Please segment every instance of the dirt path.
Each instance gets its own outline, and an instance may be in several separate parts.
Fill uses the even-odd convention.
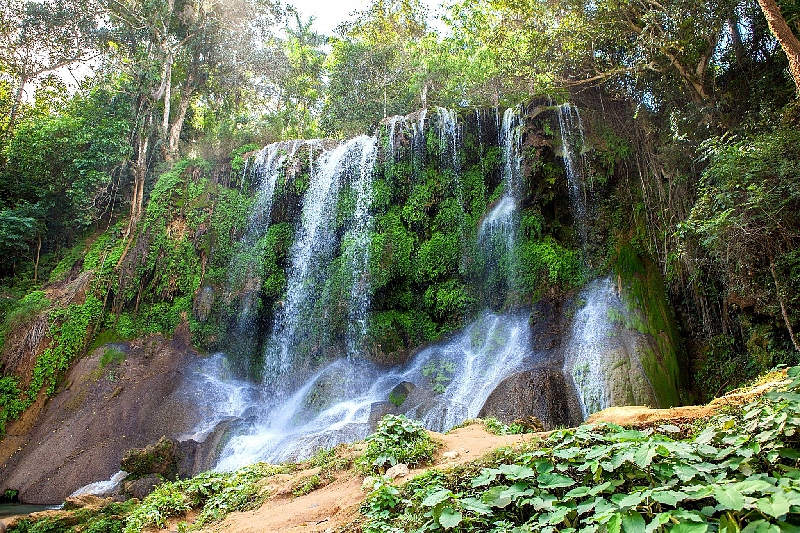
[[[317,470],[305,470],[292,475],[275,476],[269,486],[272,496],[259,510],[233,513],[224,520],[201,530],[205,532],[248,533],[306,532],[311,533],[333,532],[352,522],[358,517],[358,509],[367,494],[362,488],[364,477],[351,470],[341,472],[333,482],[304,496],[294,497],[290,488],[299,477],[311,475]],[[535,437],[531,434],[499,436],[488,433],[482,424],[473,424],[445,434],[432,433],[432,436],[443,444],[436,454],[434,463],[430,468],[444,469],[474,460],[499,447],[515,445]],[[410,472],[408,477],[398,479],[395,483],[400,483],[426,469],[422,468]],[[443,453],[457,451],[459,457],[444,460]],[[177,525],[162,531],[177,531]]]

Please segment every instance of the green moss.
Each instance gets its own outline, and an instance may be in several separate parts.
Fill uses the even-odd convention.
[[[639,255],[632,245],[626,242],[618,246],[613,267],[627,291],[623,292],[624,302],[631,316],[628,326],[652,337],[656,348],[639,354],[639,358],[653,388],[660,406],[665,407],[679,405],[681,401],[679,393],[682,382],[679,354],[682,347],[681,339],[669,305],[663,278],[655,264],[645,256]]]

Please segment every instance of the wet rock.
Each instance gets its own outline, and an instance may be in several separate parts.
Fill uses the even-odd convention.
[[[387,414],[398,414],[399,412],[398,408],[392,403],[388,401],[381,402],[372,403],[369,418],[369,424],[371,428],[376,428],[379,421]]]
[[[123,491],[125,495],[131,498],[143,499],[155,490],[155,488],[164,483],[163,478],[154,474],[152,474],[135,480],[123,482]]]
[[[573,426],[581,423],[583,418],[579,402],[570,381],[560,368],[542,366],[516,373],[502,381],[495,389],[485,403],[479,414],[480,417],[494,417],[506,424],[510,424],[519,419],[525,420],[532,416],[540,420],[543,428],[547,430],[562,426]]]
[[[193,313],[196,319],[200,322],[206,322],[211,311],[215,296],[213,287],[209,286],[204,286],[196,295],[193,302]]]
[[[406,400],[409,395],[416,387],[413,383],[407,381],[403,381],[391,390],[388,396],[388,401],[399,408]]]
[[[188,328],[181,327],[171,340],[159,335],[153,335],[126,343],[119,348],[126,353],[125,359],[117,364],[102,366],[101,359],[106,350],[102,348],[77,361],[70,370],[57,394],[48,400],[35,424],[9,431],[16,445],[11,456],[0,457],[0,493],[11,488],[18,490],[21,501],[33,504],[56,504],[62,502],[77,489],[100,480],[107,480],[119,470],[120,462],[127,451],[154,443],[162,436],[174,439],[188,432],[202,418],[195,401],[181,392],[185,373],[199,358],[188,346]]]
[[[93,511],[97,511],[114,502],[113,498],[86,494],[67,498],[62,506],[63,510],[67,510],[85,509]]]

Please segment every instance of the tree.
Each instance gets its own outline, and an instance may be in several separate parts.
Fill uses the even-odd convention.
[[[31,251],[35,278],[40,251],[51,251],[59,246],[67,245],[87,227],[97,221],[114,206],[120,166],[130,153],[129,102],[113,80],[94,80],[95,84],[78,92],[61,108],[46,114],[36,114],[20,121],[9,137],[4,153],[7,160],[0,177],[0,253],[9,260],[3,263],[6,268],[12,268]]]
[[[687,222],[680,227],[688,235],[696,235],[702,244],[724,267],[729,295],[753,297],[760,310],[780,317],[795,349],[800,352],[800,345],[793,325],[798,319],[797,311],[800,300],[800,280],[796,274],[800,269],[800,147],[800,134],[792,128],[781,128],[768,133],[713,147],[711,161],[704,173],[701,194]]]
[[[317,121],[324,92],[323,75],[325,55],[321,48],[327,41],[326,37],[312,30],[313,17],[304,22],[296,11],[291,11],[293,26],[285,26],[286,38],[276,43],[276,67],[273,81],[277,93],[274,112],[280,131],[280,136],[286,138],[306,138],[320,135]]]
[[[424,10],[419,0],[375,0],[367,9],[357,14],[356,18],[337,29],[340,37],[333,41],[327,67],[329,81],[326,100],[321,121],[326,131],[352,134],[365,131],[390,114],[409,113],[415,107],[425,107],[425,86],[420,92],[416,91],[413,82],[419,63],[416,57],[414,44],[424,39],[427,32]]]
[[[793,79],[798,94],[800,97],[800,41],[792,31],[786,20],[783,16],[780,8],[775,0],[757,0],[764,14],[770,29],[780,44],[788,59],[789,63],[789,70]]]
[[[95,44],[100,33],[98,29],[99,14],[97,5],[91,0],[49,0],[20,2],[16,0],[0,0],[0,72],[10,77],[14,86],[14,93],[9,118],[4,128],[5,133],[12,130],[18,117],[26,86],[44,75],[77,62],[86,60],[96,53]]]
[[[153,157],[170,162],[176,159],[183,126],[192,103],[203,93],[210,94],[213,89],[219,90],[221,79],[231,79],[230,72],[239,69],[247,71],[248,61],[264,40],[264,34],[276,18],[275,6],[268,0],[261,3],[257,0],[241,2],[228,1],[209,3],[198,0],[105,0],[111,18],[112,32],[112,46],[117,64],[125,70],[129,80],[128,91],[133,95],[133,157],[130,164],[133,181],[131,189],[130,216],[126,234],[126,240],[143,215],[146,176]],[[225,87],[235,92],[236,85]],[[126,256],[127,246],[119,262]]]

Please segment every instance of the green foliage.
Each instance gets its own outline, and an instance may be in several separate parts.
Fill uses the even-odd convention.
[[[261,487],[259,482],[273,475],[290,471],[290,467],[269,465],[264,463],[257,463],[232,472],[206,472],[187,480],[181,480],[160,485],[137,506],[126,518],[124,533],[137,533],[148,527],[164,528],[169,518],[178,517],[191,510],[198,510],[199,514],[192,528],[199,528],[211,521],[222,519],[230,512],[250,510],[259,507],[268,495]]]
[[[797,128],[787,124],[770,132],[734,141],[716,140],[705,145],[711,160],[703,175],[701,194],[686,223],[679,226],[678,233],[685,241],[698,242],[711,255],[724,278],[724,296],[746,314],[744,324],[757,336],[767,334],[773,338],[767,352],[756,350],[749,356],[761,371],[785,358],[784,352],[794,350],[788,330],[800,322],[797,311],[800,300],[800,255],[797,251],[800,244],[800,138]],[[757,333],[766,321],[771,332]],[[795,364],[797,354],[786,362]]]
[[[139,502],[135,500],[131,500],[121,503],[113,503],[96,510],[91,511],[84,509],[79,509],[66,516],[61,517],[25,518],[17,522],[15,526],[9,529],[9,533],[122,533],[124,522],[124,518]]]
[[[323,484],[319,474],[311,474],[313,475],[306,476],[299,479],[292,485],[292,494],[296,497],[302,496],[310,493],[319,488]]]
[[[544,288],[555,287],[563,291],[581,286],[586,281],[586,274],[582,255],[579,251],[566,248],[549,235],[541,239],[523,241],[520,245],[520,286],[524,292],[536,298],[540,297]],[[536,219],[529,219],[525,227],[531,231],[536,231]]]
[[[402,463],[412,466],[420,465],[429,463],[437,446],[420,423],[408,419],[402,415],[385,415],[378,424],[376,431],[365,439],[367,446],[364,452],[356,461],[357,466],[365,472],[375,472],[384,471],[387,467]]]
[[[37,290],[29,293],[21,299],[13,304],[6,312],[0,330],[0,348],[2,348],[6,333],[21,326],[50,306],[50,302],[43,291]]]
[[[666,425],[644,430],[630,430],[611,424],[589,425],[554,432],[544,441],[532,443],[527,449],[499,454],[496,462],[477,472],[468,468],[445,475],[410,481],[406,486],[389,493],[379,485],[362,508],[368,520],[366,531],[392,531],[402,523],[402,529],[478,531],[761,531],[795,530],[800,509],[800,470],[797,465],[800,428],[800,368],[790,369],[791,383],[782,390],[772,392],[745,407],[742,411],[718,415],[692,436],[679,441],[672,437],[683,432],[678,426]]]
[[[51,334],[53,338],[52,344],[38,357],[32,373],[32,379],[28,389],[28,399],[32,402],[42,387],[46,385],[48,395],[54,394],[60,378],[75,358],[83,353],[89,340],[90,328],[101,316],[103,309],[103,302],[92,294],[88,294],[82,304],[72,304],[66,308],[58,310],[52,313]]]
[[[527,432],[525,427],[521,424],[516,422],[509,424],[505,424],[493,417],[482,419],[482,421],[484,426],[488,432],[496,435],[500,435],[523,434]]]
[[[4,152],[6,163],[0,172],[0,196],[5,200],[0,206],[0,252],[8,257],[0,271],[4,275],[27,254],[32,261],[39,245],[35,242],[39,238],[43,254],[69,242],[114,205],[109,193],[113,168],[130,154],[128,111],[128,101],[112,87],[98,86],[78,92],[63,109],[25,120],[18,124],[9,138]]]
[[[423,376],[429,378],[431,382],[433,391],[440,394],[444,392],[446,388],[446,384],[451,380],[456,366],[450,361],[442,360],[433,360],[422,367],[421,372]]]

